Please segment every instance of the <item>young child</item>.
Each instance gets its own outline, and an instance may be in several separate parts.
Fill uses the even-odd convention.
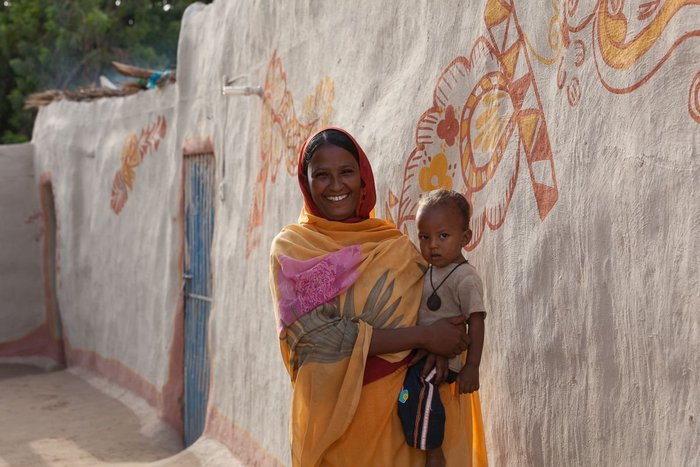
[[[481,280],[474,267],[463,258],[462,249],[470,241],[472,232],[469,228],[470,208],[465,198],[455,191],[441,189],[429,193],[421,199],[417,213],[418,235],[421,253],[430,264],[424,276],[423,294],[418,314],[418,325],[428,325],[440,319],[462,315],[466,318],[470,340],[465,365],[460,355],[449,360],[449,371],[445,369],[446,358],[430,355],[409,368],[399,398],[399,412],[408,444],[426,451],[426,466],[445,466],[445,459],[441,446],[444,435],[445,414],[437,387],[442,381],[457,382],[460,394],[470,393],[479,389],[479,367],[483,345],[485,309],[483,303],[483,288]]]

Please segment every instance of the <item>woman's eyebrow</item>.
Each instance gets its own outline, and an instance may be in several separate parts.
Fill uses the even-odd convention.
[[[312,169],[312,173],[316,173],[320,171],[332,171],[333,169],[328,167],[322,166]],[[348,168],[355,169],[356,169],[356,167],[350,164],[346,164],[348,165],[343,165],[338,167],[337,170],[343,170]]]

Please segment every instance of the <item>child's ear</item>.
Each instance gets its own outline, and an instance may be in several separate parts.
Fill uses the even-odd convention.
[[[472,237],[472,233],[471,229],[467,228],[468,229],[464,231],[463,242],[462,240],[462,245],[465,246],[470,242]]]

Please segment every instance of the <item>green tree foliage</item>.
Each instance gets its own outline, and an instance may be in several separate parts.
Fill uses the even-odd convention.
[[[73,89],[97,84],[100,74],[115,78],[111,64],[113,60],[153,69],[174,68],[180,22],[183,12],[193,0],[0,0],[0,143],[7,144],[30,140],[34,117],[34,112],[23,109],[24,101],[30,93],[47,89]]]

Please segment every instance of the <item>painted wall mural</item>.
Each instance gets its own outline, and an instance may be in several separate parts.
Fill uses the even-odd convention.
[[[579,68],[592,56],[597,75],[605,90],[615,94],[623,94],[635,91],[649,81],[682,43],[693,37],[700,37],[700,0],[588,0],[590,1],[570,0],[562,2],[553,1],[551,7],[552,15],[549,26],[548,44],[553,55],[548,57],[538,53],[528,39],[528,48],[536,59],[544,65],[557,65],[557,87],[566,90],[569,103],[573,108],[583,98],[579,80]],[[700,124],[700,72],[691,79],[687,102],[689,115]]]
[[[143,128],[138,137],[133,133],[128,134],[124,143],[121,156],[121,167],[116,173],[112,184],[111,199],[110,203],[113,211],[117,214],[121,212],[128,198],[128,191],[133,189],[136,174],[135,168],[140,165],[143,160],[148,153],[153,150],[157,150],[160,142],[165,136],[167,129],[167,123],[164,116],[158,116],[154,123]]]
[[[551,58],[538,52],[522,29],[516,13],[515,2],[506,0],[488,0],[483,16],[488,33],[478,38],[467,57],[458,56],[443,71],[434,90],[433,106],[422,114],[416,127],[414,148],[406,161],[401,189],[397,195],[389,191],[384,209],[386,217],[395,221],[400,230],[408,231],[415,218],[417,204],[422,193],[439,188],[454,189],[464,193],[473,206],[474,213],[471,223],[473,237],[466,250],[476,249],[487,229],[496,230],[503,224],[516,189],[522,162],[526,164],[539,216],[543,221],[557,202],[558,190],[553,155],[540,96],[534,78],[531,57],[545,65],[557,66],[556,83],[571,107],[576,107],[584,97],[579,76],[581,66],[588,60],[593,60],[596,73],[604,89],[613,94],[623,94],[638,90],[656,73],[679,45],[690,38],[700,36],[700,28],[688,29],[688,25],[700,25],[700,0],[634,1],[612,0],[552,0],[548,36]],[[700,71],[692,77],[687,100],[688,114],[700,124]]]
[[[295,176],[296,172],[298,152],[305,141],[315,130],[328,124],[333,112],[332,106],[335,95],[334,82],[328,77],[323,77],[314,89],[313,93],[304,100],[301,115],[297,117],[294,105],[294,98],[287,86],[287,79],[281,60],[275,51],[269,64],[265,79],[261,127],[261,149],[260,153],[261,165],[257,178],[248,220],[247,233],[246,258],[259,245],[260,239],[259,228],[264,224],[265,196],[268,182],[275,183],[280,165],[284,165],[288,175]]]
[[[473,236],[466,249],[472,250],[478,246],[487,227],[493,231],[503,224],[517,184],[521,163],[526,163],[540,218],[546,217],[558,199],[558,191],[553,156],[543,108],[535,81],[525,40],[513,6],[503,1],[491,0],[487,4],[484,14],[488,35],[480,36],[473,46],[468,57],[458,56],[445,69],[439,78],[433,94],[433,106],[423,113],[416,126],[415,146],[405,165],[402,187],[398,196],[390,191],[385,207],[386,217],[395,221],[398,227],[407,232],[415,217],[418,200],[423,193],[440,188],[454,189],[465,194],[474,209],[471,224]]]

